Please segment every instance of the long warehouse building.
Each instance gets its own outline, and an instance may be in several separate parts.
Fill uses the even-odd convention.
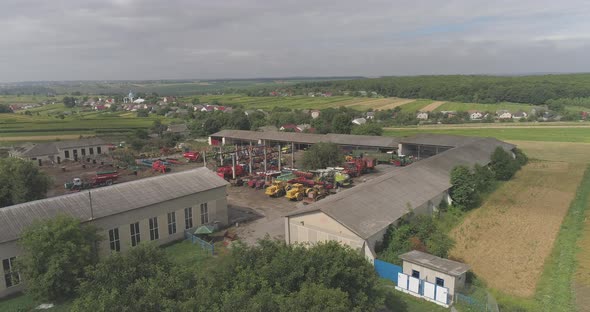
[[[228,225],[227,192],[227,182],[206,168],[200,168],[192,170],[163,175],[36,201],[0,208],[0,257],[3,267],[2,278],[0,278],[0,298],[23,290],[22,276],[15,270],[14,265],[22,251],[18,244],[18,240],[23,230],[32,225],[35,221],[48,219],[60,214],[71,216],[100,229],[99,233],[105,240],[99,243],[99,256],[127,250],[144,241],[152,241],[159,245],[182,239],[186,230],[191,230],[203,224],[224,226]]]
[[[398,223],[400,219],[410,213],[421,214],[432,214],[442,201],[451,202],[449,194],[450,185],[450,172],[457,165],[471,166],[475,164],[488,165],[492,154],[498,146],[511,153],[515,146],[492,138],[482,138],[451,136],[426,135],[413,138],[411,144],[403,148],[412,148],[412,146],[431,146],[436,148],[438,143],[451,148],[413,164],[388,173],[309,205],[285,216],[285,239],[288,244],[299,243],[313,243],[331,240],[340,242],[362,251],[371,262],[376,258],[375,247],[377,242],[382,240],[389,226]]]

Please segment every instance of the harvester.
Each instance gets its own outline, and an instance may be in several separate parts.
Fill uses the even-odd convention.
[[[338,172],[334,174],[334,183],[336,186],[337,187],[346,187],[351,186],[352,182],[352,181],[349,174],[343,173]]]
[[[291,186],[287,191],[285,197],[289,199],[289,200],[293,200],[302,201],[305,196],[310,189],[305,187],[304,185],[299,183],[296,183],[291,185]]]
[[[278,197],[282,196],[286,193],[286,189],[288,185],[285,181],[275,180],[273,182],[271,186],[267,187],[265,191],[265,195],[267,195],[271,197]]]

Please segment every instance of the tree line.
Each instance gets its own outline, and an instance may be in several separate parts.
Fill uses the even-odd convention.
[[[259,241],[257,246],[248,246],[236,243],[227,255],[218,256],[213,265],[202,266],[197,263],[180,263],[172,260],[166,251],[150,243],[143,243],[124,253],[115,253],[98,260],[97,253],[98,230],[71,217],[61,215],[51,219],[37,222],[25,230],[20,242],[25,252],[17,261],[17,268],[23,277],[28,291],[35,299],[56,302],[73,301],[70,311],[290,311],[374,311],[383,305],[384,299],[373,267],[361,253],[336,242],[328,242],[312,246],[288,245],[281,241],[266,239]]]
[[[369,95],[374,92],[381,96],[411,98],[422,98],[460,102],[487,103],[509,102],[537,104],[545,104],[550,100],[561,99],[590,98],[590,74],[566,74],[564,75],[505,76],[463,75],[392,77],[388,77],[365,79],[342,80],[311,82],[305,82],[285,87],[289,93],[302,95],[311,92],[331,92],[335,95],[347,94],[354,95],[364,91]],[[258,94],[267,94],[271,91],[277,90],[268,88]]]

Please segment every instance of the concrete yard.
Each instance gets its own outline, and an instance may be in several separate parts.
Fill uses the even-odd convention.
[[[268,234],[271,238],[284,239],[284,221],[283,216],[297,209],[298,202],[294,201],[290,201],[285,198],[270,198],[264,194],[264,190],[257,190],[244,186],[242,187],[229,187],[228,192],[228,204],[230,219],[230,224],[233,224],[231,230],[237,234],[239,239],[243,242],[250,245],[255,244],[258,239],[262,239]],[[390,165],[378,165],[374,172],[362,176],[354,179],[354,186],[364,182],[398,168]],[[236,228],[236,222],[238,222],[238,226]]]

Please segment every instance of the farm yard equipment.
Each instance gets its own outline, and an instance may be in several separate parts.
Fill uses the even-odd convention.
[[[191,151],[183,153],[183,157],[188,161],[191,162],[195,162],[200,160],[201,156],[199,152],[194,151]]]
[[[167,167],[167,163],[160,160],[158,160],[152,163],[152,170],[155,172],[165,173],[168,171],[170,171],[170,169],[171,168]]]
[[[394,155],[392,158],[391,163],[396,166],[406,166],[414,162],[414,159],[410,156],[411,157],[405,156],[400,156]]]
[[[287,189],[288,185],[285,181],[274,180],[271,186],[267,187],[265,191],[265,195],[267,195],[271,197],[279,197],[283,196],[286,192],[286,187]]]
[[[117,180],[119,176],[117,171],[104,171],[102,172],[97,172],[96,175],[91,178],[87,181],[85,181],[80,178],[75,178],[70,182],[66,182],[64,185],[65,189],[74,191],[93,188],[98,187],[111,185]]]
[[[314,202],[324,198],[329,195],[328,191],[324,186],[320,185],[316,185],[312,188],[307,190],[307,197],[304,199],[306,203],[310,202]]]
[[[341,186],[342,187],[346,187],[351,186],[352,182],[352,181],[349,174],[338,172],[334,174],[334,183],[336,186],[337,187]]]
[[[228,166],[224,166],[217,168],[217,175],[227,180],[231,179],[233,176],[232,166],[230,165]],[[238,177],[245,175],[246,171],[242,165],[236,165],[235,168],[235,176]]]
[[[305,196],[309,189],[310,188],[305,188],[304,184],[296,183],[291,185],[289,189],[287,191],[285,197],[289,199],[289,200],[293,200],[302,201]]]

